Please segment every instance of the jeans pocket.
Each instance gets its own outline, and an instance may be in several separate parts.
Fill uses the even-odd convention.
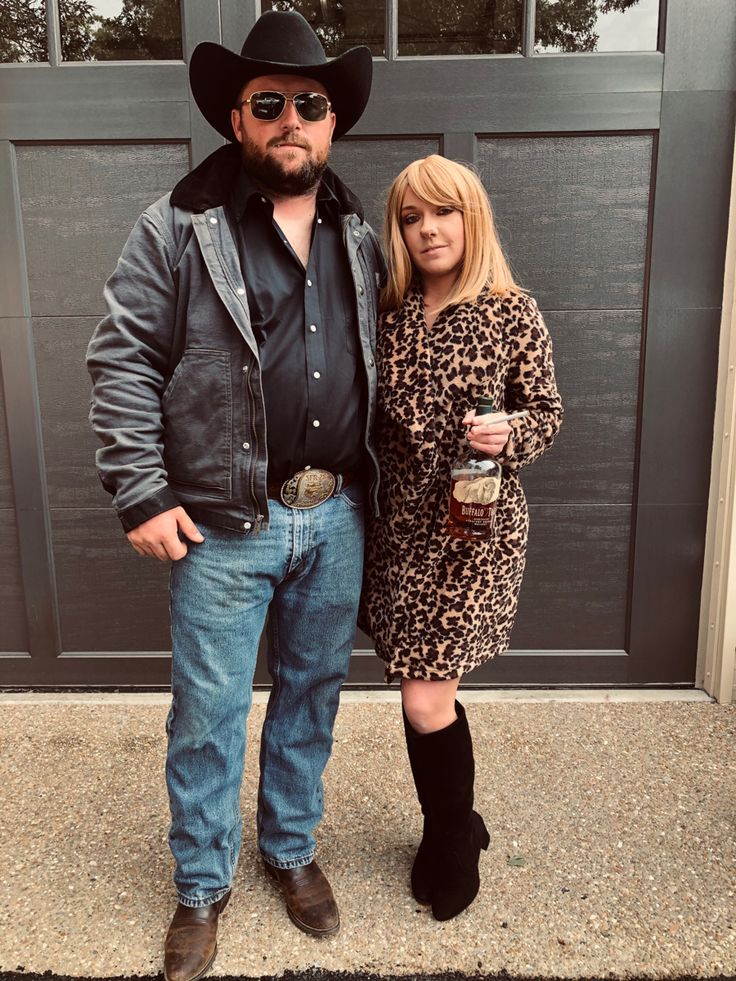
[[[338,495],[338,499],[348,506],[352,510],[359,510],[364,506],[365,496],[365,492],[362,486],[358,482],[350,485],[346,488],[342,489]]]

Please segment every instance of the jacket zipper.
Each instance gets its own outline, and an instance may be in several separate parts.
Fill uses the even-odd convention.
[[[255,447],[255,452],[251,459],[258,459],[259,442],[258,435],[258,429],[255,423],[255,397],[252,388],[250,369],[247,373],[247,385],[251,415],[253,436]],[[256,494],[254,477],[255,467],[251,465],[249,475],[249,479],[251,498],[255,503],[257,509],[259,506],[259,502]],[[257,537],[260,533],[264,517],[262,513],[257,513],[255,520],[255,525],[253,533],[253,537]],[[268,464],[266,452],[266,468]]]
[[[366,303],[377,324],[377,310],[371,310],[372,304],[368,290],[373,287],[369,280],[370,272],[362,248],[365,236],[356,247],[356,256],[365,283],[366,297]],[[378,459],[370,444],[369,435],[369,419],[370,413],[368,413],[364,435],[364,442],[365,448],[373,462],[375,470],[375,490],[377,495],[380,478]],[[370,394],[370,380],[367,366],[365,366],[368,390]],[[371,330],[369,321],[368,330],[369,348],[371,348]],[[358,310],[358,322],[360,326],[360,314]],[[374,398],[377,403],[377,389]],[[356,287],[356,299],[359,294]]]

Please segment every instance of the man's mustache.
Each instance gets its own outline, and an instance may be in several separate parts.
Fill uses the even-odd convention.
[[[295,145],[308,150],[311,150],[311,145],[307,142],[287,133],[278,137],[272,138],[267,144],[267,148],[275,147],[285,143]]]

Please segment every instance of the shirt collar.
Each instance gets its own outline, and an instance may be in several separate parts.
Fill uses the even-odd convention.
[[[240,222],[253,198],[263,199],[263,195],[245,168],[241,166],[233,186],[231,198],[231,206],[236,219]],[[322,180],[318,188],[317,197],[318,208],[327,208],[331,217],[338,217],[340,210],[340,203],[334,191]],[[266,202],[270,205],[272,204],[267,197]]]

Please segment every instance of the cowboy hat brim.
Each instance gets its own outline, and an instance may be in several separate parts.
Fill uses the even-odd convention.
[[[238,54],[214,42],[202,42],[195,49],[190,60],[189,73],[191,89],[196,103],[206,120],[227,140],[234,141],[231,117],[238,93],[248,81],[259,76],[283,74],[296,75],[314,79],[322,83],[327,90],[336,119],[333,141],[339,139],[357,123],[367,104],[370,93],[373,66],[370,48],[359,45],[330,61],[315,65],[307,65],[255,60]]]

